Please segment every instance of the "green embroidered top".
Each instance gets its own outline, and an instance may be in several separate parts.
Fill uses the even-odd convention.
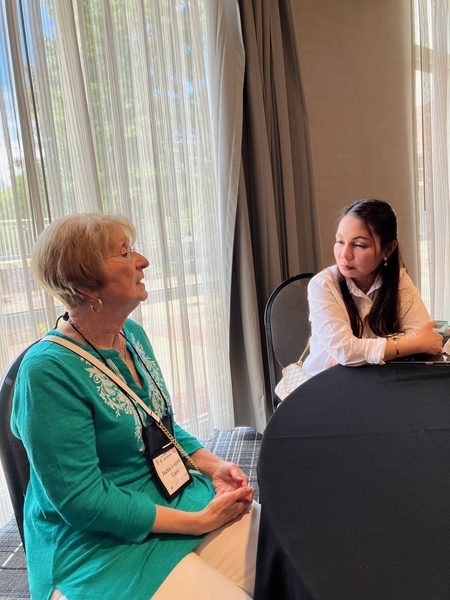
[[[200,542],[203,537],[150,533],[156,512],[155,503],[187,511],[198,511],[205,507],[215,494],[210,480],[197,472],[193,472],[193,482],[171,501],[165,500],[144,450],[140,420],[131,402],[117,386],[94,366],[78,355],[54,343],[42,342],[32,347],[23,360],[16,382],[11,421],[14,434],[22,440],[30,461],[30,480],[26,495],[24,520],[26,551],[31,598],[42,600],[49,599],[55,586],[70,600],[86,600],[128,598],[135,600],[149,600],[176,564]],[[144,385],[142,389],[136,385],[116,350],[101,351],[109,366],[124,378],[129,386],[161,417],[167,406],[158,393],[154,382],[135,355],[134,348],[127,344]],[[127,320],[124,331],[162,391],[170,408],[170,399],[151,346],[142,328],[131,320]],[[175,423],[174,435],[186,451],[190,454],[203,446]],[[152,420],[138,409],[145,424]],[[55,329],[50,334],[64,336]],[[94,355],[91,347],[81,346]]]

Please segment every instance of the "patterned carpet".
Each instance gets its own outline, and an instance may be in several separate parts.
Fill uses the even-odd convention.
[[[259,495],[256,468],[261,444],[262,435],[251,428],[240,427],[231,432],[217,432],[214,440],[204,444],[207,449],[225,460],[238,464],[243,471],[249,478],[249,484],[255,488],[255,500],[259,501]]]
[[[15,519],[13,518],[9,523],[0,530],[0,600],[21,600],[30,598],[29,592],[24,550],[20,538]]]
[[[24,551],[22,546],[15,519],[13,519],[0,530],[0,600],[30,600]],[[207,449],[224,459],[238,464],[249,478],[249,482],[255,489],[255,500],[259,498],[257,482],[256,467],[262,438],[260,434],[249,428],[240,427],[231,432],[217,432],[214,439],[204,444]]]

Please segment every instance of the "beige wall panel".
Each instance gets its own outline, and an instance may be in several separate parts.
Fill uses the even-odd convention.
[[[400,242],[405,262],[414,281],[418,282],[417,271],[416,214],[414,196],[412,45],[411,9],[409,0],[292,0],[298,46],[310,126],[315,184],[319,210],[323,266],[333,263],[333,246],[337,211],[357,198],[375,197],[386,200],[393,205],[398,215]]]

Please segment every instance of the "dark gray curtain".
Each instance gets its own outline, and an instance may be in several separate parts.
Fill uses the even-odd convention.
[[[297,273],[307,271],[315,272],[319,263],[320,251],[307,115],[303,90],[290,0],[238,0],[246,58],[242,160],[237,212],[233,271],[231,317],[231,362],[236,425],[251,425],[261,432],[271,411],[268,390],[265,342],[263,322],[264,308],[272,290],[284,279]]]

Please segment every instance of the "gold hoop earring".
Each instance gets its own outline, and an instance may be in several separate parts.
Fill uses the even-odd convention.
[[[90,303],[90,308],[93,312],[97,313],[101,311],[103,308],[103,304],[102,300],[98,297],[94,299],[91,298]],[[95,299],[97,302],[97,308],[94,307],[94,303]]]

